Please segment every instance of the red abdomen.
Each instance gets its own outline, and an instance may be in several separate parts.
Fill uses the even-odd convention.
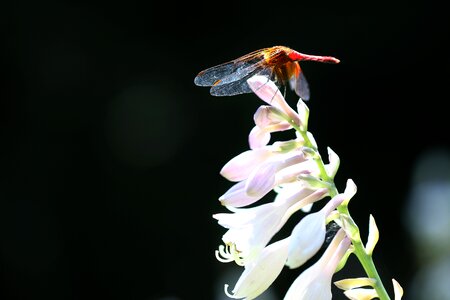
[[[336,64],[340,62],[340,60],[336,58],[329,56],[318,56],[305,54],[292,50],[288,55],[291,60],[296,61],[313,61],[325,63],[331,63]]]

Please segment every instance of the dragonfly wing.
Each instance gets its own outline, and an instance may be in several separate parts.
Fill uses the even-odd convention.
[[[222,85],[218,85],[212,86],[210,91],[211,95],[216,96],[232,96],[247,93],[251,93],[252,91],[246,82],[242,82],[239,80],[240,81],[236,81],[226,84]],[[249,78],[251,77],[250,75]]]
[[[207,69],[200,72],[194,79],[194,83],[199,86],[208,86],[221,85],[229,83],[240,79],[246,76],[260,66],[264,56],[263,55],[261,50],[258,50],[233,60]]]
[[[302,73],[301,69],[298,75],[291,78],[290,83],[292,89],[295,90],[296,94],[305,101],[309,100],[310,96],[309,84],[308,83],[305,77],[303,71]]]
[[[225,85],[233,82],[245,80],[252,76],[256,73],[260,71],[260,67],[262,67],[262,63],[255,63],[250,65],[246,64],[245,64],[239,67],[231,74],[220,79],[213,84],[215,86]]]
[[[194,83],[199,86],[211,86],[224,77],[226,77],[234,73],[240,67],[233,61],[226,63],[209,68],[200,72],[194,79]]]
[[[268,81],[272,74],[272,69],[268,68],[263,68],[261,69],[255,68],[250,72],[246,72],[248,73],[238,80],[233,81],[226,83],[214,85],[212,86],[210,91],[211,95],[218,96],[231,96],[241,94],[249,93],[253,92],[246,81],[253,76],[258,75],[262,75],[268,77]]]

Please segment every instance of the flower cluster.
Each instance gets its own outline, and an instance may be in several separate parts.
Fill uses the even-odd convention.
[[[234,262],[243,267],[243,272],[231,292],[227,284],[224,291],[230,298],[251,300],[259,296],[273,283],[285,266],[292,269],[300,267],[320,250],[325,240],[327,224],[332,221],[341,227],[318,261],[301,273],[288,290],[284,299],[331,299],[331,284],[333,274],[343,267],[350,254],[371,256],[374,247],[378,239],[378,231],[372,216],[369,237],[366,246],[360,247],[359,231],[348,213],[347,204],[356,192],[356,186],[352,180],[348,179],[344,193],[339,193],[334,183],[334,178],[338,169],[340,161],[336,153],[328,147],[328,163],[323,162],[313,136],[308,130],[309,109],[300,97],[296,111],[289,106],[275,84],[263,76],[254,76],[248,80],[248,84],[255,94],[267,103],[258,108],[254,116],[255,125],[249,134],[249,143],[250,149],[238,155],[225,164],[221,171],[222,176],[235,184],[218,199],[228,209],[229,213],[217,213],[212,216],[227,230],[222,239],[224,243],[216,252],[217,259],[222,262]],[[335,283],[351,299],[371,299],[375,297],[386,299],[387,295],[378,277],[368,274],[368,278],[345,279]],[[288,237],[274,241],[274,237],[291,217],[300,210],[306,214],[292,230]],[[290,140],[270,143],[273,132],[295,129],[295,137]],[[276,193],[275,199],[271,202],[257,203],[272,191]],[[319,210],[312,212],[312,205],[316,202],[327,199]],[[396,300],[401,298],[401,287],[394,281]]]

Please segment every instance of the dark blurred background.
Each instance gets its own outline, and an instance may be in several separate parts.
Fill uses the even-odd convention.
[[[309,1],[190,2],[154,1],[16,1],[4,3],[0,13],[3,34],[1,55],[0,200],[0,299],[22,300],[35,299],[223,299],[223,283],[234,284],[239,272],[225,280],[221,276],[236,267],[219,263],[213,255],[225,230],[217,225],[211,214],[224,211],[216,199],[232,185],[219,175],[220,168],[231,158],[248,148],[247,135],[253,125],[252,115],[262,102],[253,94],[224,98],[211,97],[207,88],[196,87],[192,81],[199,71],[263,47],[285,45],[304,53],[335,56],[341,60],[339,66],[305,62],[302,66],[311,88],[309,129],[314,135],[325,158],[327,145],[341,157],[341,166],[336,178],[339,190],[343,190],[346,178],[353,178],[359,190],[349,206],[365,240],[370,213],[376,218],[381,235],[374,258],[388,291],[392,293],[390,278],[396,278],[406,291],[405,299],[413,299],[414,278],[425,261],[421,248],[432,249],[438,241],[450,241],[448,222],[436,230],[443,236],[426,244],[424,239],[415,240],[412,223],[421,215],[431,222],[431,227],[450,214],[450,193],[437,192],[443,206],[435,206],[418,198],[423,206],[408,213],[415,185],[438,178],[445,185],[450,183],[449,153],[450,149],[448,102],[449,28],[447,11],[432,1],[323,2]],[[281,299],[299,270],[283,272],[264,298]],[[356,277],[364,274],[358,263],[350,261],[348,266]],[[417,166],[431,157],[432,164],[423,170]],[[450,247],[444,245],[440,254],[448,255]],[[295,106],[296,98],[289,93],[288,100]],[[432,252],[426,259],[437,261]]]

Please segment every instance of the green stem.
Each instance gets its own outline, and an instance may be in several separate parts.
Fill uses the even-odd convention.
[[[335,190],[335,187],[333,179],[329,177],[327,173],[323,162],[316,148],[311,141],[308,136],[306,131],[301,130],[293,121],[290,121],[291,125],[300,133],[304,141],[304,146],[307,147],[312,148],[317,151],[317,153],[319,156],[319,158],[315,160],[318,166],[321,176],[322,180],[323,180],[330,183],[333,188],[329,190],[331,194],[332,191],[330,190]],[[336,194],[332,195],[329,195],[333,197],[337,194],[337,190],[336,189]]]
[[[347,216],[350,226],[353,226],[350,230],[356,233],[351,238],[354,249],[354,253],[360,262],[368,277],[376,280],[376,282],[373,286],[377,293],[380,300],[391,300],[383,284],[373,261],[372,256],[366,253],[365,249],[360,236],[359,229],[351,217],[348,209],[347,204],[343,204],[338,207],[339,214]],[[330,197],[334,197],[339,193],[332,178],[327,173],[323,161],[320,157],[320,155],[313,145],[308,136],[306,131],[300,129],[294,122],[290,122],[293,127],[299,132],[304,140],[304,146],[312,148],[317,151],[318,156],[315,160],[320,172],[320,178],[330,185],[329,193]]]
[[[375,266],[372,256],[366,253],[365,248],[361,240],[358,227],[351,217],[348,209],[347,205],[342,205],[337,208],[341,215],[346,215],[350,221],[349,224],[354,228],[350,229],[357,233],[351,238],[354,249],[354,253],[360,262],[368,277],[377,280],[373,287],[377,292],[378,296],[380,300],[391,300],[384,286]]]

